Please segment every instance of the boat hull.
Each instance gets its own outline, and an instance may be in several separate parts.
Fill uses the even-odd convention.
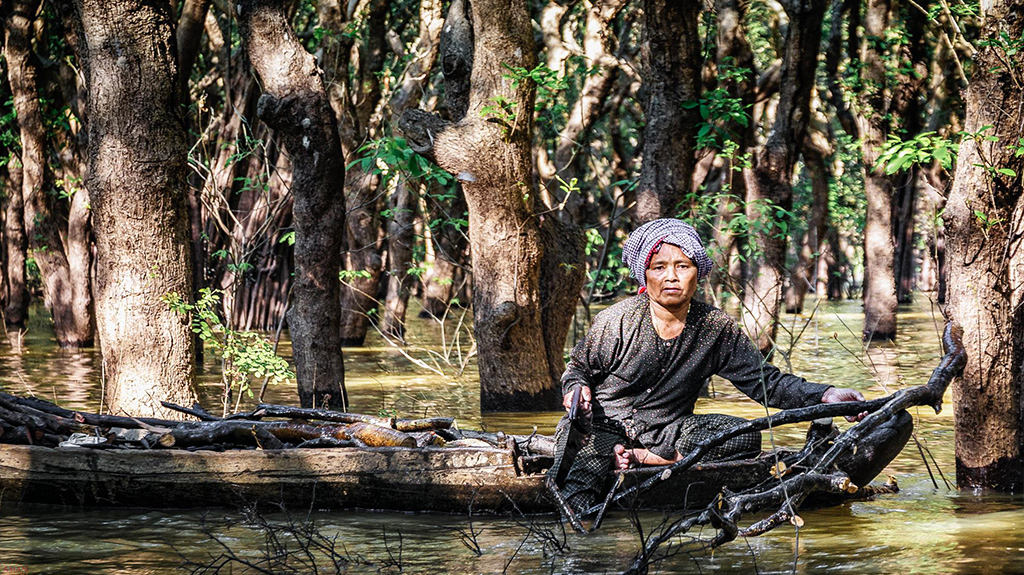
[[[196,508],[283,504],[292,509],[367,509],[452,513],[481,512],[504,513],[516,510],[526,514],[555,510],[544,488],[543,473],[525,471],[511,450],[478,447],[432,448],[358,448],[208,451],[156,450],[127,450],[0,445],[0,499],[8,509],[12,504],[35,503],[79,507]],[[674,475],[630,505],[647,508],[693,508],[705,505],[723,488],[741,489],[767,478],[772,458],[700,465]],[[664,471],[650,468],[630,471],[627,484]]]

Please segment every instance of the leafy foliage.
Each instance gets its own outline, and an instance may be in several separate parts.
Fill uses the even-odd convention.
[[[222,383],[225,390],[225,398],[236,392],[240,400],[242,392],[253,398],[252,384],[255,380],[266,378],[269,383],[278,384],[295,378],[286,361],[275,353],[273,344],[262,335],[251,331],[236,331],[222,321],[216,310],[219,304],[222,291],[204,287],[194,305],[177,293],[166,294],[162,299],[174,312],[192,315],[192,331],[197,334],[207,347],[222,358],[224,366]]]
[[[927,165],[937,161],[946,171],[951,170],[960,144],[939,136],[934,130],[921,133],[906,141],[902,140],[896,135],[890,134],[878,161],[884,168],[885,173],[889,175],[907,170],[916,165]]]
[[[417,153],[409,147],[406,139],[399,137],[383,137],[366,143],[358,149],[360,158],[348,164],[346,170],[358,166],[364,173],[382,176],[381,186],[386,187],[393,178],[400,176],[407,179],[421,179],[427,182],[433,182],[446,187],[454,184],[454,177],[446,171]]]

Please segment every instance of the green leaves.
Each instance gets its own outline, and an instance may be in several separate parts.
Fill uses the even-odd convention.
[[[973,210],[973,214],[984,228],[985,235],[987,236],[989,231],[995,226],[1003,222],[1003,218],[991,218],[986,214],[979,210]]]
[[[372,277],[370,272],[366,270],[341,270],[339,273],[339,279],[343,282],[349,282],[355,279],[360,278],[368,279]]]
[[[513,89],[518,89],[522,82],[529,81],[534,83],[537,90],[534,109],[538,112],[549,112],[553,117],[564,113],[564,105],[557,104],[559,94],[568,89],[568,84],[564,78],[560,77],[558,72],[541,63],[532,69],[504,64],[503,65],[509,72],[502,77],[511,80]]]
[[[514,129],[517,116],[517,103],[511,100],[503,95],[499,94],[489,99],[490,104],[483,107],[479,113],[483,118],[500,124],[503,132],[506,137],[510,137]]]
[[[1014,157],[1019,157],[1024,156],[1024,137],[1022,137],[1016,145],[1011,144],[1007,146],[1014,152]]]
[[[697,109],[703,121],[698,129],[697,138],[697,149],[708,148],[722,149],[729,140],[731,135],[728,127],[735,126],[748,127],[751,118],[744,106],[741,99],[730,96],[726,89],[720,87],[705,93],[699,101],[686,101],[679,105],[685,109]]]
[[[939,136],[933,130],[916,135],[913,139],[904,141],[895,135],[890,135],[878,159],[879,166],[884,166],[885,174],[890,175],[907,170],[916,165],[925,165],[937,161],[945,170],[951,170],[959,149],[959,143]]]
[[[435,182],[443,186],[451,185],[454,181],[454,177],[410,148],[405,138],[395,137],[386,137],[370,141],[356,150],[362,156],[348,164],[345,169],[351,169],[358,166],[364,173],[382,176],[381,187],[386,188],[392,178],[419,179]]]
[[[276,355],[273,344],[263,336],[255,332],[237,331],[224,324],[216,311],[222,291],[203,287],[195,304],[190,303],[180,294],[173,292],[160,298],[174,312],[182,314],[192,314],[192,331],[199,336],[207,348],[223,359],[224,370],[222,383],[227,390],[237,388],[238,392],[253,396],[250,384],[255,379],[267,378],[269,383],[278,384],[294,378],[295,374],[290,369],[286,360]]]

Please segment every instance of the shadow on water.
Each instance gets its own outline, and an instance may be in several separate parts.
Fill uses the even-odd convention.
[[[768,535],[727,545],[712,556],[679,554],[659,566],[660,573],[794,573],[794,554],[799,556],[795,572],[944,574],[1024,573],[1024,507],[1021,496],[974,495],[945,489],[936,472],[936,490],[913,441],[884,473],[898,476],[901,493],[803,514],[804,528],[780,528]],[[321,532],[343,542],[346,555],[365,561],[351,564],[350,572],[398,571],[394,561],[398,545],[402,573],[470,573],[521,573],[619,573],[639,549],[638,534],[626,513],[611,514],[599,532],[586,536],[566,535],[562,552],[536,534],[539,527],[556,528],[548,516],[517,520],[498,517],[474,518],[480,555],[461,542],[468,524],[467,517],[420,514],[315,512],[311,515]],[[178,573],[182,555],[200,560],[221,549],[197,528],[204,517],[217,537],[241,554],[253,554],[265,543],[265,534],[239,524],[240,514],[223,510],[168,512],[140,510],[67,510],[50,508],[16,508],[6,505],[0,510],[0,572],[81,574]],[[784,318],[791,333],[803,332],[797,342],[779,338],[794,372],[811,380],[857,388],[870,398],[926,381],[941,354],[937,336],[942,322],[927,303],[901,308],[897,341],[864,351],[860,344],[861,310],[859,302],[823,303],[814,314]],[[476,367],[472,360],[462,377],[440,376],[418,367],[373,334],[365,348],[346,350],[346,376],[353,410],[372,414],[395,411],[400,416],[454,415],[461,426],[524,433],[536,426],[541,433],[551,433],[559,413],[480,414]],[[75,409],[96,409],[100,402],[100,359],[96,350],[66,351],[54,346],[45,317],[35,313],[20,354],[0,343],[0,389],[14,393],[36,395]],[[948,393],[940,416],[925,407],[915,412],[917,439],[951,483],[954,479],[952,400]],[[700,400],[698,412],[721,412],[752,418],[765,413],[723,380],[715,380],[712,397]],[[419,319],[409,323],[410,353],[429,360],[426,349],[440,349],[437,327]],[[219,365],[208,356],[201,375],[203,401],[212,410],[217,409]],[[802,443],[803,430],[797,428],[776,430],[770,440],[783,446]],[[267,402],[295,403],[292,384],[270,389]],[[651,513],[638,516],[646,532],[661,523],[663,515]],[[283,341],[282,354],[290,356],[290,346]]]

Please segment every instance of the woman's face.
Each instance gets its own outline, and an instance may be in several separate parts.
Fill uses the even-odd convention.
[[[698,277],[698,270],[689,257],[685,255],[679,247],[669,244],[662,244],[658,252],[653,255],[646,271],[647,294],[651,300],[670,310],[678,309],[687,304],[696,292]]]

